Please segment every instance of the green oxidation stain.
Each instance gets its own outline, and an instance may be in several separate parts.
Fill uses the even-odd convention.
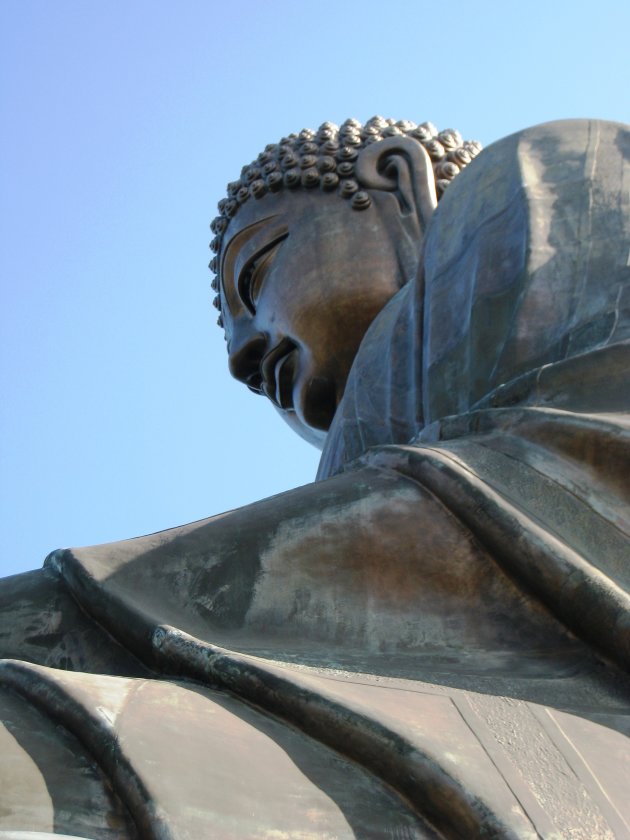
[[[615,144],[621,153],[625,160],[630,161],[630,132],[625,128],[618,130],[615,142]]]

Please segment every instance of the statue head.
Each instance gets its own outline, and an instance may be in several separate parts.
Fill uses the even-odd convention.
[[[417,272],[425,227],[446,187],[481,148],[477,142],[464,142],[457,131],[437,131],[433,125],[374,118],[363,125],[350,119],[340,127],[325,122],[317,132],[305,130],[266,147],[254,162],[242,169],[240,180],[228,184],[228,196],[219,203],[219,216],[212,222],[214,257],[209,267],[217,274],[213,284],[220,325],[225,328],[231,373],[256,393],[266,395],[290,425],[307,440],[321,446],[343,393],[353,360],[369,325],[390,299]]]

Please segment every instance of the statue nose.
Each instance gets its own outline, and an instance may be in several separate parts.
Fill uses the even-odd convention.
[[[248,386],[253,392],[262,393],[262,383],[261,362],[268,348],[268,342],[262,334],[255,334],[236,346],[232,345],[230,350],[228,363],[231,375]]]

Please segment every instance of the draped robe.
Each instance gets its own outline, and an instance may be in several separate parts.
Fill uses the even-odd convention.
[[[630,691],[630,129],[619,124],[569,120],[528,129],[488,147],[450,186],[428,226],[419,274],[391,300],[366,333],[326,442],[316,483],[223,515],[165,532],[109,545],[52,552],[44,570],[6,580],[0,591],[0,698],[5,724],[0,766],[6,805],[0,800],[0,828],[91,837],[629,837]]]

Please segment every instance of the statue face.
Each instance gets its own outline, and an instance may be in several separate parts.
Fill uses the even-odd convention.
[[[344,391],[348,374],[362,339],[372,320],[407,279],[414,268],[404,250],[396,202],[392,194],[376,194],[369,209],[355,212],[340,196],[302,190],[284,190],[259,200],[250,200],[230,222],[223,241],[222,296],[231,374],[252,388],[265,394],[294,429],[309,441],[321,446]]]

